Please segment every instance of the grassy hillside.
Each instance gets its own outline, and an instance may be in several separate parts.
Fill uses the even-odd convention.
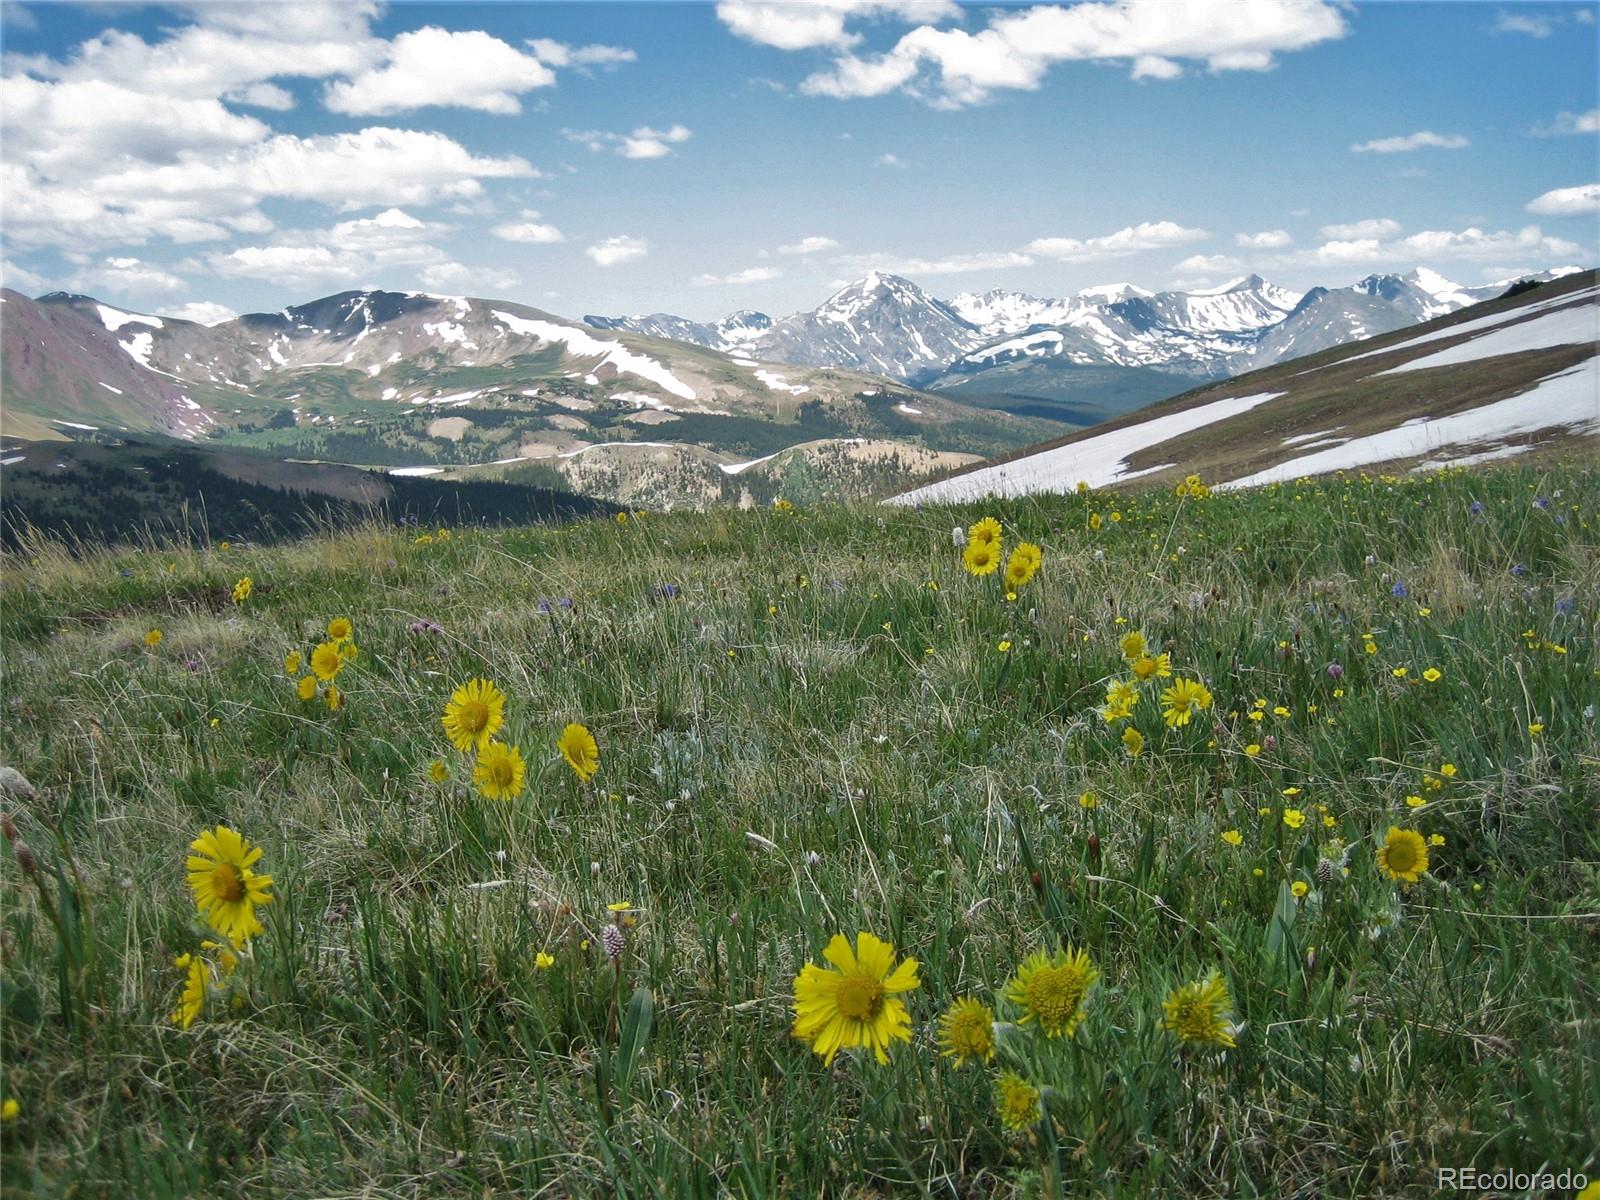
[[[5,1020],[0,1027],[0,1176],[7,1194],[47,1196],[851,1196],[1434,1195],[1436,1166],[1600,1171],[1600,975],[1599,697],[1600,483],[1590,472],[1452,473],[1412,479],[1352,478],[1207,498],[1094,493],[955,508],[776,507],[417,537],[370,527],[273,548],[6,558],[0,587],[7,712],[0,737],[14,838],[0,857]],[[889,997],[858,977],[835,1000],[886,1022],[904,1002],[910,1041],[891,1039],[887,1066],[849,1050],[828,1065],[790,1032],[796,977],[836,936],[865,930],[919,961],[914,986]],[[189,843],[220,822],[261,848],[272,899],[246,952],[207,949],[184,872]],[[504,739],[526,758],[524,787],[489,799],[440,722],[453,689],[480,676],[506,692]],[[997,578],[967,575],[951,531],[988,514],[1043,549],[1043,568],[1008,601]],[[319,645],[332,618],[350,619],[357,650],[334,679],[343,706],[299,698],[284,657]],[[1129,718],[1104,720],[1107,684],[1130,676],[1121,639],[1139,631],[1173,673],[1139,685]],[[960,997],[980,1003],[973,1050],[999,1031],[992,1063],[940,1055],[940,1016]],[[1179,1027],[1236,1044],[1186,1042],[1163,1026],[1165,999],[1215,972],[1225,991]],[[1214,700],[1184,727],[1162,723],[1160,691],[1200,679]],[[599,770],[585,783],[555,749],[568,722],[593,730]],[[1026,988],[1006,986],[1033,953],[1071,945],[1090,961],[1028,966]],[[1427,849],[1414,884],[1395,879],[1411,831]],[[189,983],[198,1018],[175,1022]]]

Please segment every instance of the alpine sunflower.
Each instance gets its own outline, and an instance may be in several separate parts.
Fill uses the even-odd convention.
[[[315,675],[307,674],[300,679],[297,684],[297,696],[303,701],[310,701],[315,699],[317,694],[317,683]]]
[[[581,781],[587,781],[598,771],[600,759],[597,742],[588,728],[578,723],[570,723],[562,730],[557,742],[560,753]]]
[[[1002,542],[1002,527],[994,517],[985,517],[974,523],[967,531],[967,544],[980,543],[993,546],[997,552]]]
[[[1228,1048],[1235,1046],[1230,997],[1226,982],[1218,971],[1214,971],[1204,979],[1183,985],[1175,989],[1164,1002],[1163,1027],[1185,1042],[1201,1042]]]
[[[1145,681],[1157,676],[1171,677],[1170,656],[1167,652],[1154,656],[1145,653],[1131,662],[1131,669],[1138,680]]]
[[[494,800],[509,800],[523,791],[525,780],[525,764],[518,747],[499,742],[490,742],[481,749],[473,774],[474,783],[486,798]]]
[[[1131,726],[1124,730],[1121,739],[1127,752],[1130,757],[1138,757],[1143,751],[1145,740],[1141,732]]]
[[[239,579],[232,590],[232,599],[235,604],[242,604],[251,596],[253,589],[253,580],[247,576]]]
[[[284,658],[284,670],[286,675],[293,676],[300,674],[302,666],[302,654],[298,651],[290,651]]]
[[[1408,884],[1415,884],[1429,869],[1429,856],[1427,844],[1419,832],[1390,826],[1383,845],[1376,850],[1379,868],[1388,878]]]
[[[908,957],[896,967],[893,946],[862,930],[853,949],[844,934],[835,934],[822,953],[831,968],[807,962],[794,982],[794,1021],[792,1032],[830,1065],[839,1049],[870,1047],[880,1065],[888,1063],[888,1049],[894,1040],[910,1042],[911,1028],[908,1010],[898,996],[920,987],[917,959]]]
[[[1025,959],[1005,988],[1005,997],[1022,1010],[1018,1025],[1036,1024],[1047,1037],[1072,1036],[1083,1016],[1087,994],[1100,975],[1086,952],[1069,947],[1052,953],[1040,950]]]
[[[147,647],[154,648],[162,641],[164,636],[162,631],[157,628],[152,628],[145,634],[144,641]]]
[[[310,666],[318,680],[329,681],[334,679],[344,667],[345,661],[341,653],[339,643],[327,641],[318,645],[312,652],[310,658]]]
[[[186,1031],[203,1012],[206,995],[207,972],[204,962],[200,957],[188,953],[175,957],[172,964],[186,972],[185,985],[176,1008],[170,1019]]]
[[[1003,1126],[1012,1132],[1023,1132],[1039,1120],[1041,1112],[1041,1095],[1039,1090],[1014,1071],[1007,1070],[998,1077],[995,1084],[995,1105]]]
[[[942,1016],[939,1023],[938,1043],[944,1056],[953,1058],[957,1066],[963,1065],[968,1059],[986,1063],[993,1060],[996,1050],[996,1041],[993,1030],[994,1015],[989,1007],[974,997],[964,997],[954,1001]]]
[[[1034,543],[1022,542],[1014,548],[1006,564],[1004,577],[1007,587],[1012,590],[1016,590],[1029,582],[1037,572],[1042,562],[1042,549]]]
[[[1147,649],[1147,642],[1142,632],[1135,630],[1126,634],[1121,638],[1119,643],[1122,654],[1130,663],[1144,657]]]
[[[1194,714],[1209,708],[1212,702],[1212,695],[1201,681],[1181,678],[1174,679],[1173,685],[1162,692],[1163,719],[1168,727],[1182,727],[1188,724]]]
[[[1000,561],[1000,547],[998,542],[974,541],[969,542],[963,553],[963,565],[968,572],[975,576],[985,576],[993,573],[998,569]]]
[[[188,882],[197,904],[208,924],[230,940],[239,942],[264,932],[254,907],[271,903],[272,877],[250,869],[262,857],[263,851],[233,830],[221,824],[203,832],[191,844],[192,853],[186,860]]]
[[[483,748],[504,723],[505,696],[492,682],[478,678],[456,689],[447,704],[442,719],[442,724],[449,739],[456,748],[463,751]]]
[[[353,636],[353,624],[347,617],[337,617],[330,620],[326,628],[327,637],[335,641],[341,641],[349,639]]]

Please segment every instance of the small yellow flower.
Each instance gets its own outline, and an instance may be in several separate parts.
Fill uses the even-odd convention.
[[[1545,726],[1541,723],[1530,723],[1527,728],[1530,737],[1538,738],[1544,731]]]
[[[147,646],[153,648],[160,644],[164,636],[161,630],[157,628],[152,628],[145,634],[144,641]]]
[[[1407,677],[1409,669],[1403,666],[1394,668],[1391,673],[1396,678],[1403,679]]]
[[[1383,844],[1377,850],[1378,867],[1388,878],[1409,884],[1415,883],[1429,870],[1429,858],[1427,846],[1421,835],[1416,831],[1390,827]]]
[[[324,692],[324,700],[329,711],[337,711],[343,708],[345,704],[345,695],[335,684],[329,683]]]
[[[599,769],[600,757],[596,740],[588,728],[580,723],[569,723],[562,731],[557,741],[557,746],[563,757],[580,780],[587,782]]]
[[[1442,672],[1437,668],[1431,667],[1423,671],[1423,678],[1430,683],[1437,683],[1442,677]]]
[[[1431,835],[1428,840],[1430,846],[1437,847],[1443,846],[1446,840],[1443,835],[1436,833]]]
[[[1252,875],[1258,878],[1263,877],[1265,872],[1263,868],[1257,867],[1252,869]]]
[[[1291,885],[1291,892],[1296,899],[1302,899],[1309,893],[1309,887],[1307,883],[1296,880]]]
[[[1405,802],[1408,807],[1413,808],[1420,808],[1425,806],[1426,802],[1422,796],[1413,794],[1405,796]]]
[[[1291,829],[1299,829],[1303,827],[1307,818],[1301,810],[1289,808],[1284,810],[1282,817],[1283,823]]]
[[[492,800],[509,800],[521,793],[525,785],[525,764],[518,747],[500,742],[491,741],[481,748],[473,773],[473,782],[485,797]]]
[[[1145,740],[1143,736],[1137,729],[1131,726],[1124,730],[1121,738],[1127,753],[1131,757],[1138,757],[1143,750]]]
[[[1040,1119],[1041,1107],[1041,1096],[1039,1090],[1014,1071],[1009,1070],[999,1075],[995,1085],[995,1098],[996,1110],[1004,1127],[1013,1132],[1024,1132]]]
[[[336,641],[346,640],[353,636],[353,625],[347,617],[337,617],[329,621],[326,628],[327,636]]]
[[[1093,809],[1099,806],[1099,800],[1096,794],[1091,791],[1085,791],[1080,794],[1079,801],[1080,807],[1084,809]]]
[[[299,651],[293,651],[286,655],[283,663],[285,674],[291,676],[298,675],[302,668],[302,657]]]
[[[442,760],[436,759],[429,763],[428,771],[430,779],[436,783],[443,783],[449,780],[450,774],[448,767]]]
[[[331,640],[320,644],[313,650],[310,659],[311,668],[319,680],[330,681],[338,675],[345,665],[345,658],[341,655],[339,645]]]
[[[1163,1003],[1163,1027],[1184,1042],[1202,1042],[1230,1049],[1235,1045],[1230,995],[1225,981],[1219,972],[1213,971],[1206,979],[1181,986],[1174,990]]]
[[[1287,797],[1292,797],[1301,794],[1302,789],[1297,786],[1291,786],[1281,790],[1281,794]]]
[[[0,1121],[10,1122],[15,1120],[21,1114],[21,1103],[16,1099],[8,1096],[0,1105]]]
[[[957,1067],[969,1060],[986,1063],[993,1060],[996,1050],[996,1041],[993,1028],[994,1016],[989,1007],[973,997],[964,997],[955,1001],[940,1018],[938,1040],[942,1055],[954,1059]]]
[[[1230,829],[1225,831],[1221,835],[1221,839],[1227,844],[1234,847],[1241,846],[1243,839],[1242,834],[1236,829]]]
[[[1441,765],[1438,773],[1447,778],[1454,778],[1457,773],[1457,769],[1455,765],[1447,762]]]
[[[232,590],[232,599],[235,604],[243,604],[250,596],[253,590],[253,580],[247,576],[239,579]]]
[[[1261,753],[1262,747],[1258,744],[1253,743],[1245,746],[1244,753],[1251,758],[1256,757]]]
[[[1047,1037],[1072,1036],[1083,1017],[1088,994],[1100,975],[1087,953],[1069,946],[1053,953],[1038,950],[1025,959],[1005,988],[1005,998],[1020,1009],[1019,1025],[1035,1024]]]
[[[1007,653],[1012,647],[1012,642],[1009,640],[1001,640],[997,645],[997,651],[1002,654]]]
[[[1120,639],[1120,648],[1125,658],[1131,662],[1144,656],[1147,648],[1146,640],[1141,631],[1130,631]]]
[[[297,684],[297,695],[303,701],[310,701],[315,699],[317,694],[317,681],[315,675],[307,674],[300,679]]]
[[[541,951],[536,954],[535,963],[536,967],[541,970],[546,970],[554,966],[556,960],[554,956],[546,952]]]

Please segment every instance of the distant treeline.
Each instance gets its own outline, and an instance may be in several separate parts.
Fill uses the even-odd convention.
[[[65,468],[42,470],[18,463],[5,468],[0,496],[0,544],[7,550],[26,549],[29,537],[40,533],[72,543],[164,542],[226,538],[264,542],[296,537],[312,530],[376,518],[393,524],[420,527],[525,524],[614,514],[616,505],[546,488],[499,482],[455,482],[385,475],[390,497],[377,505],[315,491],[239,481],[211,468],[203,450],[146,446],[130,443],[118,447],[66,446],[53,458]]]

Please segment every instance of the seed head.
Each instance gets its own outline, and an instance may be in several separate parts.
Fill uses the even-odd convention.
[[[602,946],[607,957],[614,961],[620,959],[625,947],[625,937],[621,929],[615,924],[608,924],[602,931],[601,938]]]
[[[25,875],[31,876],[36,874],[38,869],[38,861],[31,848],[26,841],[16,837],[13,841],[13,851],[16,862]]]

